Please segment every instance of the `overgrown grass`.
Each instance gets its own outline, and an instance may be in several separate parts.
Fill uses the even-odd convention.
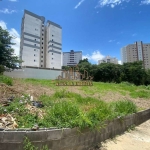
[[[146,99],[150,98],[150,94],[149,90],[150,88],[149,84],[148,86],[137,86],[133,84],[127,82],[123,82],[119,84],[111,83],[95,82],[94,81],[94,86],[92,87],[85,86],[81,87],[81,90],[85,93],[89,95],[94,95],[96,93],[101,93],[99,94],[104,95],[108,92],[120,93],[122,95],[129,95],[133,98],[148,98]]]
[[[51,80],[41,79],[34,79],[30,78],[32,79],[25,79],[21,80],[24,82],[28,82],[31,83],[35,85],[39,85],[44,86],[56,88],[55,87],[54,84],[55,86],[55,81]]]
[[[12,78],[2,75],[0,75],[0,83],[4,83],[10,86],[14,85],[13,84],[13,82]]]
[[[81,95],[66,91],[63,90],[55,92],[52,96],[42,95],[41,95],[39,99],[44,104],[44,108],[38,108],[41,109],[44,113],[44,118],[40,119],[36,113],[35,114],[31,114],[27,108],[26,109],[27,104],[31,104],[29,97],[25,97],[20,100],[19,98],[14,100],[10,105],[4,108],[0,107],[0,114],[8,113],[12,113],[14,117],[16,117],[19,127],[24,128],[30,128],[34,126],[36,123],[40,127],[59,127],[57,128],[69,127],[71,128],[78,127],[81,129],[87,128],[87,127],[91,128],[95,128],[101,126],[99,125],[104,123],[104,121],[113,119],[119,116],[123,116],[136,112],[137,110],[136,106],[130,101],[120,101],[109,103],[90,97],[82,97]]]

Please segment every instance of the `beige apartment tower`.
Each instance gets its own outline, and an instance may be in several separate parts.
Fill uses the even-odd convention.
[[[47,68],[57,69],[61,69],[62,63],[62,30],[61,26],[53,22],[48,20],[46,24],[45,22],[45,18],[42,16],[37,15],[27,10],[24,10],[24,15],[22,19],[21,29],[21,33],[20,52],[20,57],[22,61],[23,59],[22,66],[34,67]]]
[[[143,61],[144,67],[146,69],[150,69],[150,43],[144,43],[141,41],[137,42],[133,43],[135,44],[130,44],[122,48],[121,49],[121,55],[122,63],[130,62],[139,61]]]
[[[115,58],[115,57],[105,56],[107,57],[102,58],[104,59],[98,60],[98,64],[105,63],[109,63],[118,64],[118,59]]]

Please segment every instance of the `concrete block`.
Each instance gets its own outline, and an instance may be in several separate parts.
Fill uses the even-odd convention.
[[[0,150],[22,150],[23,148],[23,147],[22,143],[0,143]]]
[[[2,131],[0,131],[0,142],[3,140],[4,132]]]
[[[61,139],[63,134],[63,130],[61,129],[53,129],[55,130],[47,131],[47,138],[48,142],[50,140],[57,140]]]
[[[60,140],[55,140],[51,141],[52,143],[52,148],[50,149],[55,150],[60,150],[65,146],[61,145],[60,144]]]
[[[8,132],[10,131],[4,131],[3,138],[3,140],[1,141],[6,142],[23,142],[24,138],[26,134],[26,132],[24,131],[20,132],[22,131],[12,132],[14,131]]]
[[[75,145],[76,145],[77,140],[77,136],[72,137],[74,136],[70,137],[64,138],[60,140],[60,145],[64,146],[62,147],[68,147],[66,146],[71,147]]]
[[[80,134],[80,131],[76,128],[71,129],[69,128],[65,128],[67,129],[62,129],[62,138],[64,138],[70,136],[74,136]]]
[[[47,139],[47,131],[29,131],[31,132],[26,132],[26,136],[28,137],[31,142],[40,142],[48,140]]]
[[[45,145],[47,146],[49,150],[51,150],[52,149],[53,141],[45,141],[44,144]]]

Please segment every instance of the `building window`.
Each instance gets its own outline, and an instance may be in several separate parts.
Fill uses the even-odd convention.
[[[34,44],[35,46],[37,45],[35,44]]]
[[[36,39],[35,40],[36,42]]]
[[[42,43],[43,45],[43,42]]]
[[[43,38],[42,39],[43,41]]]
[[[53,56],[53,53],[52,54]]]
[[[53,59],[53,58],[52,57],[52,59]]]
[[[52,40],[53,42],[53,39]]]
[[[43,60],[40,61],[43,62]]]
[[[43,37],[43,34],[42,35]]]
[[[43,56],[40,57],[43,58]]]
[[[43,67],[43,65],[40,66]]]
[[[43,52],[44,51],[40,52],[43,53]]]
[[[54,36],[53,34],[52,36]]]
[[[36,51],[36,49],[33,50]]]
[[[52,45],[53,47],[53,44]]]
[[[35,57],[35,54],[34,55]]]
[[[34,62],[36,61],[35,59]]]
[[[42,48],[43,50],[43,47]]]

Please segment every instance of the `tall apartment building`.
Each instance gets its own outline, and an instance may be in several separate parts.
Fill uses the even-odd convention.
[[[75,66],[80,62],[78,61],[82,60],[82,51],[76,51],[76,52],[73,50],[69,51],[71,52],[63,52],[63,66]]]
[[[20,52],[20,57],[22,61],[23,59],[22,66],[39,67],[46,68],[61,69],[62,63],[62,30],[61,26],[49,20],[45,23],[45,19],[43,16],[39,16],[25,9],[24,14],[24,15],[22,19],[21,29],[21,33]]]
[[[102,58],[104,59],[98,60],[98,64],[105,63],[111,63],[118,64],[118,59],[115,58],[115,57],[105,56],[107,57]]]
[[[150,43],[144,43],[141,41],[137,42],[133,43],[135,44],[130,44],[122,48],[121,49],[121,55],[122,63],[130,62],[139,61],[143,61],[144,66],[146,69],[150,69]]]

